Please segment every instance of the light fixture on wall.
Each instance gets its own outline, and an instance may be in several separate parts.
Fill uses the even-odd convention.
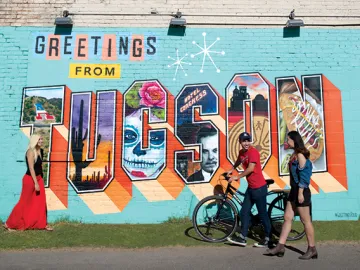
[[[58,26],[58,25],[61,26],[72,26],[73,24],[72,20],[69,16],[69,11],[65,10],[63,12],[63,17],[58,17],[55,19],[55,23],[54,24]]]
[[[170,25],[173,26],[184,26],[186,25],[186,21],[185,18],[182,18],[182,13],[180,11],[176,11],[178,12],[173,16],[175,17],[170,20]]]
[[[303,20],[299,19],[295,19],[295,10],[292,10],[289,16],[289,19],[286,24],[286,27],[300,27],[304,26],[304,24]]]

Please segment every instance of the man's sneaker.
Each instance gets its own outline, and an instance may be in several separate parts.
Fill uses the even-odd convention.
[[[254,247],[264,248],[268,248],[269,244],[269,241],[267,239],[263,239],[257,243],[254,244]]]
[[[236,244],[241,246],[245,246],[244,247],[248,244],[247,243],[246,239],[242,238],[243,237],[238,237],[234,235],[231,238],[229,237],[228,236],[227,241],[232,242],[230,243]]]

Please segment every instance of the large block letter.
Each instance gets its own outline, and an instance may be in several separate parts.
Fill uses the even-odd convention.
[[[260,161],[263,168],[271,155],[271,137],[270,114],[270,104],[269,100],[270,94],[270,88],[268,84],[259,73],[252,73],[250,74],[235,74],[226,89],[226,98],[227,102],[226,106],[227,114],[227,151],[228,159],[234,164],[237,158],[240,149],[240,145],[238,141],[239,134],[245,131],[249,132],[252,136],[253,144],[260,153]]]
[[[189,184],[198,183],[208,183],[219,167],[219,129],[210,121],[201,121],[199,116],[212,115],[219,115],[219,97],[209,84],[199,84],[197,85],[185,85],[176,97],[175,134],[178,139],[187,150],[179,151],[175,151],[175,170],[184,181]]]
[[[302,76],[302,87],[299,86],[295,77],[276,78],[276,83],[278,119],[279,157],[279,167],[280,175],[284,175],[288,174],[288,162],[292,152],[289,148],[286,141],[286,134],[290,131],[298,131],[302,137],[306,147],[310,152],[310,160],[313,162],[314,172],[323,172],[327,170],[324,116],[323,91],[321,74],[312,76]]]
[[[23,101],[20,127],[24,128],[29,127],[30,131],[28,134],[34,133],[42,136],[43,140],[44,157],[42,157],[44,161],[43,168],[44,173],[43,177],[46,188],[49,184],[50,173],[49,166],[50,154],[52,150],[52,126],[61,125],[63,124],[64,101],[65,90],[65,86],[50,86],[48,87],[27,87],[23,89]]]
[[[70,183],[78,193],[102,191],[107,187],[114,177],[114,157],[115,135],[115,125],[116,121],[115,117],[116,95],[116,91],[98,91],[96,97],[96,101],[91,92],[73,93],[72,97],[71,120],[69,132],[68,153],[68,169],[67,178]],[[95,124],[95,128],[90,127]]]
[[[166,166],[166,129],[153,129],[148,131],[148,134],[143,134],[144,126],[144,113],[147,113],[149,117],[149,124],[162,123],[166,123],[167,107],[167,92],[157,80],[152,81],[135,81],[124,94],[123,105],[124,116],[123,127],[123,145],[122,166],[132,181],[141,180],[151,180],[157,178]]]

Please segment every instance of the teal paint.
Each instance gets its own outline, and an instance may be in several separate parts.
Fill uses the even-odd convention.
[[[235,73],[258,72],[274,86],[276,77],[295,76],[300,79],[301,75],[316,74],[323,74],[341,91],[347,167],[348,191],[336,193],[322,193],[313,196],[314,220],[331,220],[350,219],[357,220],[360,214],[360,177],[357,171],[360,163],[360,144],[356,135],[360,131],[359,106],[360,91],[357,80],[360,73],[360,29],[302,29],[299,37],[283,38],[283,28],[251,29],[186,29],[185,36],[167,36],[167,28],[74,28],[73,33],[85,34],[126,32],[136,34],[153,33],[158,39],[156,57],[140,62],[134,62],[124,59],[116,61],[105,61],[109,63],[121,63],[121,78],[117,80],[83,79],[69,79],[68,72],[70,63],[106,63],[100,60],[76,61],[72,59],[56,60],[46,60],[33,57],[31,50],[34,33],[41,32],[54,33],[54,28],[22,27],[0,27],[0,100],[4,102],[0,109],[0,138],[2,149],[6,149],[0,159],[2,175],[0,179],[0,219],[5,220],[18,199],[21,189],[21,179],[25,170],[25,162],[17,162],[23,159],[28,141],[19,128],[22,93],[22,87],[57,85],[66,85],[74,92],[117,89],[123,94],[134,80],[157,79],[175,96],[185,84],[202,83],[210,83],[221,95],[225,97],[225,87]],[[55,220],[62,216],[91,223],[154,223],[161,222],[172,216],[189,216],[189,211],[196,203],[196,199],[190,190],[186,187],[174,201],[149,202],[133,185],[132,198],[123,211],[113,214],[94,215],[73,190],[69,187],[69,204],[67,210],[49,212],[49,220]],[[225,51],[225,55],[217,54],[212,57],[222,72],[218,73],[207,58],[203,73],[199,73],[202,58],[200,55],[192,59],[190,55],[199,52],[199,48],[191,43],[195,41],[202,46],[202,32],[206,32],[207,44],[211,44],[220,36],[220,40],[214,45],[213,50]],[[173,62],[167,56],[175,57],[177,47],[180,56],[190,54],[183,60],[194,63],[190,66],[185,65],[187,76],[179,69],[174,82],[175,68],[166,67]]]

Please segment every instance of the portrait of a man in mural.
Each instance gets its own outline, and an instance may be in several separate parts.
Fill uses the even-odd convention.
[[[201,154],[202,160],[200,164],[201,169],[188,177],[187,180],[188,183],[205,182],[209,182],[217,167],[218,163],[218,143],[217,130],[210,126],[206,126],[199,129],[197,136],[197,143],[201,144]]]
[[[164,167],[166,154],[165,137],[165,130],[150,130],[148,138],[148,145],[145,149],[143,146],[143,109],[149,109],[149,123],[162,122],[165,118],[165,113],[166,97],[165,92],[156,81],[153,82],[140,82],[133,85],[125,95],[125,111],[124,132],[123,137],[124,141],[123,154],[123,166],[132,180],[136,180],[155,179],[161,172]]]

